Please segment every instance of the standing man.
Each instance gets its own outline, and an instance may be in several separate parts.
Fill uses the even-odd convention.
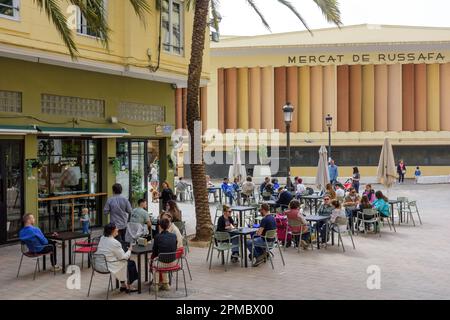
[[[105,205],[104,210],[104,214],[110,214],[110,223],[116,224],[115,225],[119,231],[118,235],[117,240],[125,242],[125,238],[127,225],[129,217],[132,213],[132,208],[130,202],[125,197],[121,196],[122,190],[121,184],[115,183],[112,188],[113,192],[113,196],[108,199]]]
[[[337,181],[338,175],[338,168],[335,164],[335,161],[332,159],[331,158],[329,165],[329,174],[330,182],[333,186]]]

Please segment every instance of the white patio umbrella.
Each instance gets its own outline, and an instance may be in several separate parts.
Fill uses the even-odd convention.
[[[324,190],[327,184],[330,183],[328,165],[328,155],[327,150],[325,146],[321,146],[321,147],[319,151],[319,158],[317,172],[316,181],[316,185],[322,190]]]
[[[387,136],[384,140],[384,142],[380,156],[378,168],[377,172],[377,176],[378,182],[384,186],[388,189],[395,183],[397,174],[393,151],[392,146]]]
[[[230,180],[234,180],[234,178],[239,177],[241,182],[246,176],[246,170],[245,165],[242,165],[241,156],[241,151],[240,149],[237,145],[233,151],[233,163],[231,167],[230,168],[229,176]]]

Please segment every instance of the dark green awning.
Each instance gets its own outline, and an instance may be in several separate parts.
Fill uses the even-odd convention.
[[[127,136],[131,134],[125,129],[105,128],[76,128],[54,127],[42,127],[40,126],[37,128],[40,134],[55,136],[85,136],[97,138],[120,137]]]
[[[29,125],[21,125],[23,126],[17,125],[0,125],[0,134],[7,135],[19,135],[34,134],[38,133],[38,132],[35,126]]]

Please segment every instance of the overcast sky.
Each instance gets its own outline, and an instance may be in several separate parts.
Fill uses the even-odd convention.
[[[374,24],[386,24],[420,26],[427,26],[450,27],[450,0],[339,0],[343,25],[351,25],[367,23]],[[220,33],[224,35],[250,35],[270,33],[262,24],[259,18],[247,4],[245,0],[221,0],[220,11],[223,17]],[[270,24],[272,33],[305,30],[300,22],[287,8],[273,0],[255,0],[261,10]],[[312,0],[291,0],[300,13],[312,29],[331,27],[325,20],[318,8]]]

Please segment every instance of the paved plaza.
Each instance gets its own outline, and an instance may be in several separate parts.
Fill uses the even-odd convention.
[[[450,289],[448,285],[450,278],[450,216],[448,211],[449,205],[450,185],[420,185],[406,184],[394,186],[389,193],[390,197],[404,196],[417,200],[423,222],[422,226],[403,225],[397,228],[397,233],[391,232],[387,225],[382,229],[382,236],[370,234],[355,236],[356,250],[352,250],[349,236],[343,237],[347,252],[336,246],[327,249],[302,251],[298,254],[296,249],[288,248],[284,253],[286,267],[282,265],[278,251],[275,255],[275,270],[267,263],[255,268],[242,269],[239,264],[231,265],[226,273],[218,258],[214,257],[212,270],[208,270],[206,260],[207,248],[191,248],[188,258],[193,276],[193,281],[188,280],[188,299],[353,299],[445,299],[450,297]],[[0,247],[1,268],[0,273],[0,299],[86,299],[91,270],[86,268],[81,271],[81,290],[70,290],[66,288],[67,275],[59,273],[55,276],[49,271],[41,272],[34,282],[32,278],[34,263],[26,258],[23,264],[20,277],[15,278],[20,257],[20,249],[18,245]],[[104,299],[106,295],[107,276],[95,275],[90,299]],[[372,265],[378,266],[381,271],[381,288],[377,290],[368,290],[367,285],[367,268]],[[143,294],[127,294],[115,292],[110,295],[110,299],[154,299],[154,294],[148,295],[148,284],[144,284]],[[180,204],[188,226],[188,232],[193,233],[195,220],[192,204]],[[160,292],[161,299],[185,299],[183,289],[175,292],[174,286],[170,292]]]

